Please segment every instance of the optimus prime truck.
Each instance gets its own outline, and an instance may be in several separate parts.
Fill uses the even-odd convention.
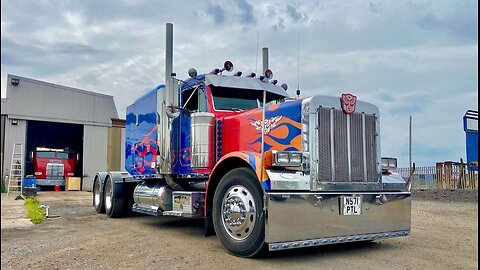
[[[216,69],[208,74],[200,75],[193,69],[189,70],[190,78],[180,81],[172,71],[173,25],[167,23],[166,62],[166,82],[139,98],[127,108],[126,125],[126,172],[98,172],[93,183],[93,204],[97,212],[105,212],[111,218],[123,216],[131,211],[156,216],[204,218],[206,235],[216,234],[225,249],[236,256],[252,257],[265,250],[271,251],[358,241],[368,241],[409,235],[411,227],[411,192],[402,177],[389,171],[382,171],[380,149],[379,111],[376,106],[358,100],[352,93],[334,97],[321,95],[295,100],[290,99],[284,88],[277,85],[270,70],[258,78],[253,74],[243,76],[238,72],[229,76],[222,74],[233,69],[232,63],[227,61],[222,69]]]
[[[57,185],[61,186],[65,186],[65,178],[74,175],[75,167],[77,160],[78,160],[76,155],[73,151],[66,149],[59,149],[40,147],[37,148],[29,154],[33,162],[34,173],[37,180],[37,186],[53,186]]]

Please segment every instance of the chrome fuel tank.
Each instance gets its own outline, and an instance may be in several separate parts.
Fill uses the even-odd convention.
[[[160,182],[150,181],[139,183],[136,187],[133,195],[135,206],[141,208],[158,211],[170,211],[172,208],[172,190],[165,184]]]
[[[201,112],[197,113],[191,113],[191,144],[192,148],[191,153],[191,168],[213,168],[214,162],[214,145],[215,141],[214,137],[215,127],[215,118],[214,114],[205,112]]]

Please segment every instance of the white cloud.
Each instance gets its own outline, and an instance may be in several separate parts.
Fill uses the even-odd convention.
[[[466,109],[478,109],[478,3],[474,1],[347,1],[288,1],[272,0],[259,3],[252,1],[184,1],[180,4],[173,2],[91,0],[54,3],[47,1],[2,1],[1,18],[1,90],[4,97],[7,73],[14,74],[114,95],[120,116],[124,115],[126,106],[147,89],[163,83],[164,31],[166,22],[174,22],[174,67],[179,77],[186,76],[187,69],[194,66],[200,73],[208,72],[228,59],[233,61],[236,69],[246,73],[260,70],[261,60],[257,56],[257,36],[259,35],[259,48],[270,47],[270,65],[277,79],[290,85],[290,94],[297,89],[297,37],[300,36],[300,85],[303,96],[319,93],[337,95],[343,92],[353,92],[362,99],[377,104],[382,112],[382,148],[385,155],[398,157],[400,165],[407,163],[408,115],[414,116],[415,158],[419,164],[431,165],[435,162],[465,156],[464,136],[461,124],[461,118]]]

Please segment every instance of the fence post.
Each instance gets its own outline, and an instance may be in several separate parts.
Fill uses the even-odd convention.
[[[443,171],[442,167],[443,167],[442,163],[436,163],[436,188],[440,188],[442,187],[443,179]]]

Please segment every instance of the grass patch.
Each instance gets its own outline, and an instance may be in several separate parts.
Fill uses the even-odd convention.
[[[25,206],[27,210],[27,215],[31,222],[35,224],[40,224],[44,222],[45,220],[45,214],[44,209],[40,207],[40,203],[36,197],[27,197],[25,200]]]

